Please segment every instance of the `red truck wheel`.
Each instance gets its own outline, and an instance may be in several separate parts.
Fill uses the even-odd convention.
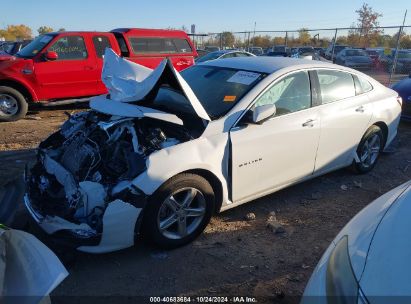
[[[0,122],[9,122],[18,120],[22,118],[26,115],[28,109],[28,105],[24,97],[20,92],[13,88],[5,86],[0,86]]]

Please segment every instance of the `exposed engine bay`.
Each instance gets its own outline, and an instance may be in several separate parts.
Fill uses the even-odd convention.
[[[151,153],[193,139],[192,135],[182,126],[151,118],[132,118],[108,115],[92,110],[73,115],[64,123],[59,131],[53,134],[40,144],[38,152],[38,161],[31,171],[27,184],[32,205],[40,214],[57,217],[76,224],[86,224],[97,233],[101,233],[103,225],[102,221],[105,210],[110,203],[118,199],[135,206],[141,208],[145,197],[137,188],[113,194],[113,188],[120,183],[134,178],[146,170],[146,159]]]

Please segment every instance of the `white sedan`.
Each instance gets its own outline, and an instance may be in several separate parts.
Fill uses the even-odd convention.
[[[409,239],[409,232],[411,228],[411,222],[409,218],[411,211],[411,181],[390,191],[374,201],[354,217],[340,232],[326,251],[315,269],[305,290],[302,300],[302,304],[341,303],[365,304],[390,303],[409,303],[411,296],[410,274],[411,266],[410,262],[411,250]]]
[[[134,234],[141,230],[146,239],[160,247],[171,248],[187,244],[203,231],[213,213],[226,210],[271,193],[293,184],[351,165],[362,174],[373,168],[381,151],[390,144],[396,135],[401,111],[401,100],[396,93],[366,75],[348,68],[321,62],[287,58],[254,57],[217,60],[193,66],[179,74],[166,59],[153,71],[118,57],[112,52],[106,50],[103,78],[110,94],[93,98],[90,104],[92,110],[74,115],[55,133],[39,145],[38,162],[26,175],[27,189],[25,203],[32,216],[43,230],[54,237],[63,238],[75,244],[78,250],[97,253],[116,250],[134,245]]]

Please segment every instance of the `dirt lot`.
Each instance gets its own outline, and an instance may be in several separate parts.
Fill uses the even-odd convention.
[[[374,171],[365,175],[355,175],[347,170],[341,170],[289,188],[239,207],[214,217],[203,235],[193,243],[183,248],[167,252],[161,252],[147,246],[139,241],[136,246],[119,252],[99,256],[76,253],[74,260],[67,265],[70,275],[53,293],[52,303],[73,303],[78,301],[72,296],[100,296],[110,303],[122,302],[127,303],[141,303],[149,300],[133,297],[142,296],[204,295],[208,296],[229,295],[254,296],[260,298],[259,303],[293,303],[298,301],[311,274],[322,253],[339,230],[361,209],[375,198],[411,178],[411,124],[402,123],[392,152],[383,155]],[[0,186],[14,179],[22,173],[25,163],[33,160],[33,148],[51,132],[57,128],[66,117],[64,111],[74,111],[74,108],[49,110],[30,114],[28,118],[18,122],[0,124]],[[283,223],[286,233],[275,234],[266,228],[266,220],[270,211],[275,211],[278,219]],[[247,221],[243,218],[250,212],[256,213],[256,220]],[[87,302],[93,298],[85,297]]]

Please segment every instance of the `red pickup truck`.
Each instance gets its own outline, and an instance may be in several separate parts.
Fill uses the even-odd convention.
[[[194,64],[194,59],[197,55],[195,48],[185,32],[172,30],[135,29],[124,28],[113,30],[109,32],[63,32],[49,33],[38,37],[16,54],[0,61],[0,121],[14,121],[24,117],[30,103],[66,103],[106,93],[106,89],[101,80],[101,73],[105,48],[110,47],[118,54],[132,61],[153,69],[166,57],[170,58],[175,68],[180,71]]]

